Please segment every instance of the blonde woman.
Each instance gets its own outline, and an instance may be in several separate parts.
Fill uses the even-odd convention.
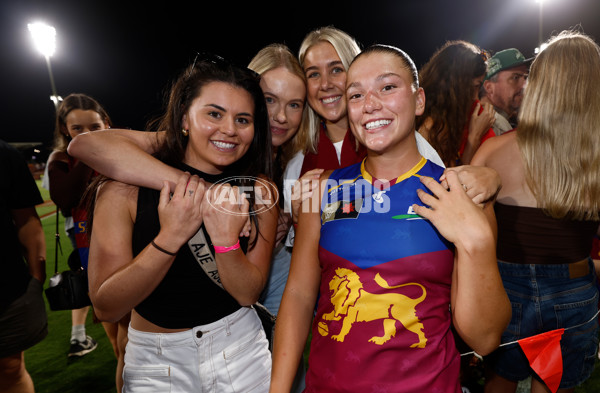
[[[291,247],[286,246],[284,241],[292,224],[291,211],[291,201],[283,197],[283,189],[285,180],[283,174],[287,164],[293,155],[302,149],[302,145],[298,138],[301,130],[307,128],[306,80],[303,70],[295,56],[286,45],[275,43],[262,48],[249,63],[248,67],[260,75],[260,85],[265,97],[266,104],[269,115],[269,119],[273,149],[274,175],[273,179],[279,191],[279,211],[277,231],[270,273],[264,289],[259,301],[276,316],[278,312],[282,295],[288,278],[291,258]],[[301,392],[304,388],[304,365],[301,361],[297,372],[292,392]]]
[[[324,151],[326,142],[333,143],[338,154],[338,165],[345,166],[352,163],[358,157],[363,158],[365,153],[364,147],[359,146],[350,132],[347,114],[347,107],[345,92],[346,72],[352,59],[361,51],[357,41],[347,33],[331,26],[312,30],[305,37],[301,44],[298,57],[306,76],[307,83],[308,117],[307,127],[298,136],[298,141],[304,149],[305,156],[302,174],[314,167],[327,169],[324,160],[335,159],[335,157],[325,157],[320,149]],[[344,150],[344,154],[339,153]]]
[[[312,195],[315,182],[323,171],[337,169],[360,162],[366,156],[366,149],[355,138],[349,128],[346,93],[345,89],[347,70],[354,57],[360,53],[360,47],[357,41],[349,34],[332,26],[327,26],[312,30],[304,37],[299,50],[299,60],[305,74],[307,83],[307,117],[306,126],[302,127],[297,136],[295,144],[300,150],[289,163],[284,176],[290,183],[286,186],[287,198],[292,200],[291,210],[294,223],[298,221],[298,212],[301,202]],[[443,165],[441,158],[420,134],[416,134],[418,148],[422,155],[438,164]],[[294,232],[291,231],[287,244],[292,245]],[[299,184],[292,189],[292,184],[295,179],[299,179]]]
[[[550,39],[547,46],[533,62],[519,117],[519,125],[517,130],[492,139],[481,147],[472,163],[495,168],[500,175],[503,186],[499,193],[495,208],[498,221],[498,262],[503,281],[513,307],[512,319],[502,338],[502,342],[510,342],[558,328],[566,328],[561,340],[563,371],[559,392],[571,392],[591,375],[598,346],[598,294],[593,264],[589,257],[593,238],[599,225],[600,197],[600,135],[598,131],[600,99],[600,53],[598,45],[589,37],[581,33],[566,31]],[[532,371],[526,358],[517,345],[500,348],[487,362],[491,372],[486,384],[486,392],[514,392],[519,381],[533,374],[532,393],[550,391]]]
[[[291,215],[289,209],[284,209],[284,200],[282,194],[284,181],[283,172],[291,156],[300,149],[297,136],[300,128],[304,127],[307,110],[305,103],[306,97],[306,88],[304,72],[295,56],[288,47],[282,44],[275,43],[267,46],[260,50],[247,66],[261,76],[260,83],[265,99],[269,115],[269,119],[273,149],[274,175],[274,181],[278,188],[280,194],[279,203],[280,209],[275,247],[269,278],[261,298],[261,303],[273,313],[277,314],[281,297],[287,279],[291,257],[291,250],[285,246],[283,241],[291,225]],[[289,205],[288,199],[285,203]]]

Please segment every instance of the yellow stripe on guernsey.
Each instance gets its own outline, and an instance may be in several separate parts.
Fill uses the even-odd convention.
[[[343,186],[345,184],[351,184],[355,182],[360,176],[357,177],[353,179],[344,181],[339,184],[340,185],[335,186],[328,190],[329,194],[330,193],[338,188]]]
[[[421,160],[411,169],[402,175],[397,178],[395,184],[397,184],[408,178],[412,176],[421,177],[416,173],[423,168],[427,161],[427,159],[421,156]],[[373,184],[372,176],[366,171],[365,165],[366,157],[361,164],[361,173],[364,179],[368,181],[369,183]]]

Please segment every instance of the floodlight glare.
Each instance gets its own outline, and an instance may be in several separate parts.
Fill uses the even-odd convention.
[[[31,33],[34,45],[36,48],[45,58],[48,70],[52,92],[50,98],[57,109],[62,98],[57,94],[51,67],[50,58],[54,53],[56,48],[56,32],[55,28],[40,22],[28,24],[28,28]]]
[[[50,57],[54,54],[56,47],[56,31],[54,27],[45,24],[40,22],[28,24],[28,28],[31,33],[36,49],[42,54],[46,57]]]

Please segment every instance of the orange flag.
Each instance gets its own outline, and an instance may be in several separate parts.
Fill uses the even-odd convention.
[[[554,393],[558,390],[562,376],[563,368],[560,341],[565,329],[557,329],[519,340],[518,342],[525,354],[531,367],[545,383],[552,392]]]

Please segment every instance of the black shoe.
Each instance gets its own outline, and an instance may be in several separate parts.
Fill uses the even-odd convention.
[[[89,336],[86,336],[86,340],[83,342],[75,341],[71,341],[70,351],[69,349],[68,357],[72,357],[75,356],[79,357],[83,356],[96,349],[97,345],[97,342]]]

